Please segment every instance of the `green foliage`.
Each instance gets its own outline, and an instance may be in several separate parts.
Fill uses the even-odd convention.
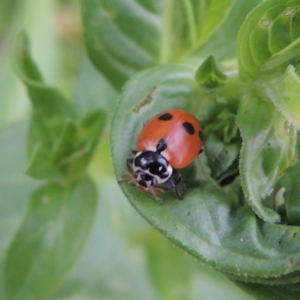
[[[27,214],[9,246],[4,263],[4,274],[5,298],[10,299],[43,299],[53,292],[57,285],[63,280],[71,266],[76,262],[82,250],[93,222],[97,200],[96,189],[90,178],[86,174],[86,168],[91,159],[105,125],[105,114],[98,109],[80,117],[73,106],[55,89],[43,83],[40,73],[30,55],[29,44],[26,35],[22,30],[16,37],[12,54],[12,59],[16,72],[26,87],[33,107],[31,122],[29,129],[27,146],[29,159],[29,166],[26,173],[34,178],[48,181],[33,194]]]
[[[8,299],[42,299],[49,294],[64,277],[66,273],[76,260],[81,251],[92,223],[97,201],[95,188],[89,179],[85,178],[67,188],[57,183],[49,183],[38,189],[32,197],[27,214],[13,240],[8,251],[5,266],[5,276],[6,294]]]
[[[66,101],[62,95],[57,90],[44,84],[38,69],[30,57],[28,45],[28,41],[24,32],[20,32],[16,38],[13,51],[13,59],[16,71],[26,86],[33,106],[33,114],[29,133],[28,144],[28,151],[30,154],[30,163],[27,171],[28,175],[38,179],[61,179],[71,181],[82,174],[91,158],[105,124],[105,115],[101,110],[95,111],[78,120],[74,107]]]
[[[300,268],[299,253],[299,227],[291,225],[299,224],[299,213],[297,131],[299,127],[299,75],[297,71],[299,58],[297,22],[300,5],[300,1],[265,1],[250,12],[240,29],[238,37],[238,70],[234,64],[223,63],[224,75],[220,72],[212,56],[202,58],[203,64],[195,65],[195,59],[184,61],[187,52],[181,49],[181,63],[161,64],[138,73],[129,80],[122,91],[119,105],[114,116],[112,128],[112,153],[118,180],[122,178],[126,159],[130,156],[130,152],[145,121],[166,108],[182,108],[193,112],[204,125],[205,153],[182,173],[189,187],[182,202],[176,201],[171,193],[164,193],[164,205],[157,204],[151,195],[127,184],[121,184],[123,192],[138,212],[163,234],[186,251],[206,263],[216,268],[248,290],[255,289],[254,296],[260,299],[270,299],[265,295],[283,294],[283,289],[273,293],[263,292],[270,284],[279,283],[287,290],[294,290],[299,281],[298,273]],[[296,299],[296,293],[290,292],[287,299]],[[216,83],[216,88],[212,88],[212,82]],[[200,51],[196,58],[201,58]],[[228,40],[235,37],[227,36]],[[214,43],[213,38],[208,43]]]
[[[300,220],[299,181],[300,75],[299,28],[300,0],[232,1],[219,1],[81,0],[81,8],[86,49],[92,64],[85,61],[75,90],[74,103],[67,100],[61,92],[46,83],[31,53],[26,32],[21,30],[15,37],[11,52],[14,71],[26,88],[32,109],[30,119],[0,132],[0,142],[7,146],[0,150],[0,160],[7,169],[8,185],[0,172],[0,191],[4,196],[0,200],[0,298],[7,299],[103,299],[210,299],[216,290],[209,291],[206,298],[196,289],[204,279],[194,279],[199,272],[198,261],[219,271],[240,288],[256,299],[298,299],[300,276]],[[130,203],[145,220],[181,249],[173,248],[143,223],[127,204],[111,177],[113,172],[109,157],[110,151],[117,181],[123,180],[127,159],[135,148],[137,136],[146,121],[163,109],[180,108],[191,112],[202,122],[205,152],[181,172],[188,186],[183,201],[178,201],[169,190],[162,195],[163,204],[159,204],[150,194],[130,184],[120,183],[121,190]],[[98,149],[98,143],[105,130],[110,130],[111,152],[106,139]],[[229,294],[230,299],[247,299],[246,294]],[[17,165],[26,171],[27,176],[17,177]],[[182,250],[193,256],[197,262],[182,256]],[[12,135],[23,142],[14,147]],[[143,245],[143,251],[136,249],[137,245]],[[76,271],[69,272],[80,261]]]
[[[285,72],[279,73],[277,77],[271,76],[266,76],[259,84],[261,88],[265,93],[268,98],[273,102],[275,106],[284,116],[287,120],[299,129],[300,127],[300,122],[299,124],[300,117],[299,113],[300,109],[299,105],[298,96],[300,92],[300,83],[299,72],[296,71],[297,66],[290,65],[283,71]]]
[[[281,115],[271,103],[262,101],[255,95],[245,95],[244,100],[240,106],[237,117],[237,123],[240,129],[243,140],[240,163],[241,183],[248,203],[259,217],[268,222],[280,222],[280,215],[274,211],[273,207],[269,208],[261,204],[263,200],[272,192],[275,182],[281,173],[293,163],[296,138],[296,131],[292,124],[287,124],[286,119]]]
[[[265,105],[268,109],[272,104],[257,103],[253,100],[250,106],[244,98],[237,116],[243,142],[240,163],[241,178],[237,177],[234,181],[223,188],[218,185],[207,164],[207,159],[214,155],[208,152],[214,147],[205,148],[206,156],[202,155],[190,168],[183,173],[189,187],[183,201],[178,202],[172,193],[167,193],[163,196],[164,205],[158,204],[151,195],[127,184],[122,185],[123,191],[136,210],[156,228],[181,247],[204,262],[240,279],[266,283],[268,278],[282,276],[279,281],[284,282],[284,276],[297,270],[300,259],[299,253],[300,247],[299,240],[300,228],[264,222],[256,217],[250,209],[238,204],[242,193],[239,181],[246,181],[247,189],[244,195],[251,205],[261,207],[261,202],[272,187],[272,183],[288,162],[286,155],[290,153],[291,142],[293,138],[288,138],[278,122],[273,126],[273,114],[279,114],[272,108],[267,119]],[[130,154],[130,150],[147,116],[154,115],[170,106],[193,110],[195,114],[200,110],[208,111],[200,103],[204,96],[194,78],[195,69],[184,64],[173,64],[152,68],[139,73],[130,80],[123,91],[119,105],[114,117],[112,131],[113,156],[118,178],[121,178],[126,159]],[[264,115],[254,125],[252,113],[258,115],[258,111]],[[223,136],[219,132],[219,138],[233,143],[223,131]],[[245,109],[243,105],[248,108],[247,118],[240,117]],[[261,175],[270,180],[268,186]],[[250,199],[257,192],[259,199]],[[119,151],[122,146],[129,151]],[[223,167],[225,171],[233,165]],[[261,210],[271,210],[264,206]],[[266,174],[257,175],[264,170]],[[150,103],[143,99],[151,99]],[[232,165],[236,159],[231,159]],[[167,97],[171,101],[164,101]],[[272,214],[278,214],[272,210]],[[258,140],[253,142],[254,137]]]
[[[198,69],[195,76],[198,83],[198,84],[208,88],[212,88],[222,84],[226,79],[226,75],[221,72],[218,68],[216,64],[215,60],[213,56],[209,56],[201,65]]]
[[[239,47],[238,56],[241,76],[245,78],[254,78],[262,72],[272,72],[286,68],[287,65],[296,63],[299,59],[300,36],[299,27],[299,2],[296,0],[273,0],[269,0],[258,6],[248,15],[246,20],[240,29],[238,39],[239,39],[238,46]]]
[[[137,1],[123,1],[115,0],[111,1],[101,0],[82,0],[83,16],[86,44],[90,57],[95,65],[111,82],[116,88],[121,88],[124,83],[134,72],[159,64],[171,61],[181,60],[189,54],[198,49],[220,25],[221,21],[225,20],[234,0],[224,0],[221,4],[218,0],[208,1],[204,0],[190,1],[152,1],[147,0]]]

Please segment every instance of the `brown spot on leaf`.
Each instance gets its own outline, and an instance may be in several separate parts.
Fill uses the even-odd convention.
[[[290,266],[291,266],[295,265],[293,264],[295,263],[293,258],[289,258],[289,261],[288,259]]]
[[[153,94],[156,88],[155,86],[146,96],[143,100],[134,107],[133,112],[135,113],[139,113],[140,109],[146,105],[150,104],[152,102],[153,98]]]

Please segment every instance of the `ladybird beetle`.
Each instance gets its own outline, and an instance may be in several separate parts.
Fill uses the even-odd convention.
[[[132,183],[141,189],[149,191],[160,203],[162,201],[155,191],[163,191],[167,189],[173,190],[178,198],[183,199],[179,193],[176,186],[181,180],[181,175],[177,170],[188,166],[202,151],[203,142],[202,129],[198,120],[191,114],[183,110],[177,109],[171,109],[162,112],[150,120],[142,129],[137,140],[137,150],[132,151],[134,157],[127,159],[128,168],[131,179],[125,182]],[[166,187],[156,187],[162,184]]]

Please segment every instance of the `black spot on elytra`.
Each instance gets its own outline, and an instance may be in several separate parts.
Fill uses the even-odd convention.
[[[182,125],[187,133],[191,135],[193,135],[195,133],[195,129],[193,125],[189,122],[186,122],[182,123]]]
[[[201,141],[203,141],[203,134],[201,129],[198,133],[198,135]]]
[[[172,119],[173,117],[173,115],[169,113],[167,113],[160,115],[158,118],[158,120],[164,121],[168,121]]]

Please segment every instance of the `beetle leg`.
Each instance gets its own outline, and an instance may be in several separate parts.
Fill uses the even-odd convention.
[[[184,199],[183,198],[182,195],[179,194],[177,187],[174,181],[172,181],[174,180],[170,178],[169,180],[165,182],[168,189],[173,190],[176,195],[176,197],[180,200]]]
[[[150,188],[145,188],[145,190],[148,190],[155,199],[161,204],[163,204],[163,201],[161,197],[159,197],[157,192],[161,192],[164,193],[165,191],[165,189],[156,187],[148,187]]]
[[[187,190],[186,184],[183,182],[181,173],[180,173],[175,169],[173,169],[173,173],[171,178],[166,182],[167,187],[172,190],[173,190],[176,195],[176,197],[180,200],[184,199],[183,198],[183,195]],[[182,182],[183,189],[183,193],[180,194],[178,191],[177,187],[180,182]]]

